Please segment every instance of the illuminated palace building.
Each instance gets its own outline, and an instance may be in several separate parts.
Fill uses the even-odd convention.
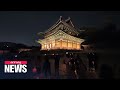
[[[56,49],[60,49],[75,50],[81,50],[81,43],[85,40],[78,38],[78,37],[80,30],[75,28],[70,18],[69,18],[65,20],[64,21],[61,15],[59,19],[52,27],[51,27],[45,32],[42,34],[44,35],[43,39],[38,39],[40,40],[36,41],[42,45],[41,50],[47,50]]]

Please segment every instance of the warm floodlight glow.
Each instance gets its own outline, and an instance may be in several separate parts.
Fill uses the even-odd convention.
[[[48,32],[47,30],[44,35],[45,35],[43,40],[42,38],[40,41],[40,38],[37,42],[41,44],[42,46],[42,50],[58,49],[69,49],[76,50],[80,50],[81,48],[80,49],[81,45],[80,47],[81,43],[85,40],[75,37],[75,34],[77,37],[79,33],[77,31],[73,26],[74,26],[71,21],[69,23],[70,17],[68,20],[64,21],[62,19],[62,22],[60,18],[58,21],[58,22],[49,29],[48,28]]]

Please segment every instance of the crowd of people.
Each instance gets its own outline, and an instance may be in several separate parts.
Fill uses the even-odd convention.
[[[102,64],[98,62],[98,58],[100,62],[100,59],[98,57],[98,52],[97,54],[94,52],[84,53],[84,55],[79,53],[67,52],[68,53],[56,54],[46,54],[38,56],[37,55],[29,56],[25,58],[26,57],[16,57],[16,55],[0,55],[1,70],[0,74],[2,79],[3,78],[22,78],[29,79],[27,78],[42,79],[63,79],[64,77],[62,77],[60,76],[62,75],[66,77],[65,78],[66,79],[89,79],[90,76],[94,77],[94,75],[92,76],[93,75],[86,76],[86,72],[89,72],[90,74],[95,72],[96,73],[97,71],[97,78],[114,78],[115,76],[114,67],[116,68],[116,65],[112,66],[108,64],[104,63],[102,63]],[[6,59],[13,60],[23,60],[23,59],[28,61],[27,67],[28,71],[27,73],[23,75],[24,74],[13,75],[15,74],[5,74],[3,70],[4,60],[8,60]],[[64,72],[64,75],[63,73],[61,74],[61,72]],[[87,65],[86,63],[87,60]],[[118,73],[120,72],[119,70]]]
[[[67,79],[78,79],[85,78],[86,73],[85,75],[85,73],[87,69],[86,65],[84,64],[82,59],[81,58],[80,54],[78,53],[69,53],[65,54],[57,54],[50,56],[51,55],[45,55],[44,60],[43,66],[41,68],[41,72],[45,78],[49,78],[50,79],[53,75],[51,73],[51,66],[50,62],[51,56],[52,58],[54,61],[55,77],[56,78],[60,78],[59,69],[60,71],[60,62],[61,58],[65,67],[65,71],[66,73]],[[97,67],[97,63],[96,60],[97,62],[96,54],[94,53],[88,53],[87,58],[88,56],[89,64],[89,71],[92,72],[90,71],[95,71]],[[34,69],[34,73],[40,71],[40,68],[39,71],[36,67],[36,70],[34,66],[33,71]]]

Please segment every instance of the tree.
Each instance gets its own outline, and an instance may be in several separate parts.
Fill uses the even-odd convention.
[[[45,35],[44,34],[43,32],[39,32],[38,34],[41,39],[43,39]]]
[[[80,29],[86,30],[84,32],[80,33],[79,37],[85,39],[87,41],[85,42],[92,43],[96,43],[96,40],[97,28],[93,27],[83,27]]]

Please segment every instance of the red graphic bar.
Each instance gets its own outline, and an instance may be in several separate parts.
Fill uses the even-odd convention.
[[[27,61],[6,61],[3,63],[8,64],[27,64]]]

